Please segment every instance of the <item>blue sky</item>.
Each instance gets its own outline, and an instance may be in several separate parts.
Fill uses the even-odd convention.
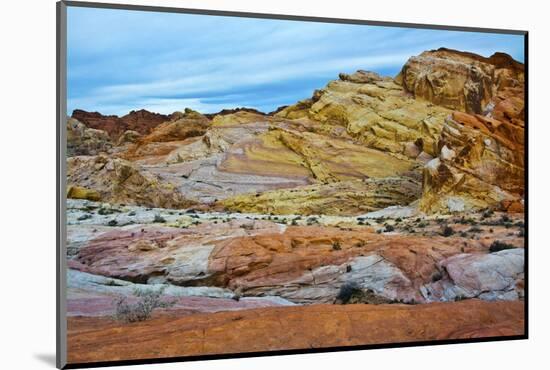
[[[314,89],[323,87],[341,72],[351,73],[359,69],[371,70],[384,75],[395,76],[409,57],[427,50],[443,47],[469,51],[488,56],[497,51],[506,52],[523,63],[523,36],[511,35],[320,23],[120,10],[68,7],[68,113],[77,108],[109,114],[121,115],[140,108],[167,114],[188,107],[206,113],[216,112],[224,108],[252,107],[266,112],[311,96]]]

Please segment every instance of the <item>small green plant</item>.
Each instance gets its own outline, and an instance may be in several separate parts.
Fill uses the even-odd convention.
[[[165,223],[166,221],[163,217],[158,214],[156,214],[154,218],[153,223]]]
[[[445,237],[448,237],[454,234],[455,233],[453,229],[449,226],[447,225],[442,228],[441,235]]]
[[[111,208],[103,208],[103,207],[99,209],[98,212],[99,215],[109,215],[115,213],[115,212],[116,211]]]
[[[154,309],[159,308],[167,308],[172,306],[176,303],[173,301],[166,301],[160,300],[164,291],[164,288],[157,290],[143,290],[135,289],[133,295],[139,299],[135,304],[128,303],[127,298],[124,296],[117,297],[114,301],[115,307],[115,311],[113,318],[118,321],[129,322],[127,323],[144,321],[150,318]]]
[[[332,244],[332,249],[336,251],[338,251],[342,249],[339,241],[334,241]]]

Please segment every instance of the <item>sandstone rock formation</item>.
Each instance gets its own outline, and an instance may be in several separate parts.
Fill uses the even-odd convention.
[[[332,215],[358,215],[395,205],[406,205],[417,199],[421,193],[421,183],[411,178],[403,177],[388,177],[380,179],[372,178],[364,180],[354,180],[315,185],[296,187],[291,189],[266,191],[261,193],[237,195],[226,199],[220,202],[224,208],[230,211],[238,211],[265,214],[288,214],[311,215],[325,214]]]
[[[480,114],[489,109],[494,97],[500,93],[509,89],[523,88],[524,80],[524,66],[505,53],[496,53],[487,59],[472,53],[458,51],[444,48],[438,50],[426,51],[415,57],[411,57],[403,67],[401,73],[395,78],[397,82],[402,84],[404,88],[415,96],[448,108],[474,114]]]
[[[450,301],[467,298],[478,297],[489,300],[516,300],[523,295],[524,263],[524,251],[521,247],[483,255],[467,254],[462,254],[450,257],[440,262],[440,265],[446,274],[440,281],[426,285],[422,291],[428,301],[441,300]]]
[[[84,155],[95,155],[104,152],[108,152],[113,146],[109,136],[108,136],[107,132],[100,130],[86,127],[84,124],[73,118],[68,118],[67,123],[67,156]]]
[[[74,199],[84,199],[94,201],[101,201],[101,195],[98,191],[85,188],[80,186],[70,185],[67,189],[67,198]]]
[[[67,182],[69,187],[76,186],[84,188],[99,194],[101,201],[112,203],[139,204],[146,206],[174,208],[184,208],[194,204],[177,191],[173,185],[125,160],[118,158],[110,158],[106,156],[80,156],[67,158]]]
[[[420,150],[432,155],[437,151],[436,142],[445,117],[450,113],[448,109],[414,99],[398,84],[392,78],[380,76],[372,72],[359,71],[352,75],[340,74],[340,80],[330,82],[324,89],[316,91],[311,99],[286,108],[275,115],[291,119],[308,119],[317,123],[313,129],[317,132],[339,136],[349,136],[370,147],[394,153],[403,153],[411,143],[417,142]]]
[[[429,162],[424,169],[423,197],[420,206],[427,211],[452,211],[450,203],[454,202],[460,204],[457,210],[461,211],[491,207],[508,209],[511,203],[521,205],[524,194],[524,161],[523,128],[480,115],[472,116],[462,113],[456,112],[447,119],[440,138],[441,151],[439,157]]]
[[[118,146],[130,143],[134,143],[142,136],[139,132],[132,130],[126,130],[119,138],[117,144]]]
[[[150,112],[143,109],[136,111],[132,111],[121,117],[114,115],[105,116],[97,112],[89,112],[77,109],[72,112],[72,117],[83,123],[90,128],[99,129],[107,132],[112,139],[118,139],[121,134],[128,130],[138,131],[141,134],[147,134],[156,126],[166,121],[170,120],[170,116]]]
[[[287,213],[300,213],[309,207],[312,213],[368,212],[389,206],[413,203],[423,212],[434,213],[462,212],[490,208],[521,212],[524,192],[524,115],[523,100],[524,66],[500,52],[488,58],[469,53],[441,48],[411,57],[395,79],[360,70],[352,74],[340,74],[339,79],[316,91],[311,98],[281,109],[270,115],[248,108],[239,108],[206,115],[187,109],[167,117],[140,110],[118,119],[121,130],[136,124],[140,129],[117,132],[119,145],[116,154],[167,180],[190,199],[218,209],[225,206],[232,211],[262,212],[269,208],[280,209]],[[410,184],[422,180],[422,196],[414,189],[405,197],[382,185],[377,192],[362,191],[347,181],[359,179],[369,182]],[[75,115],[99,125],[100,120],[113,134],[115,118],[75,111]],[[311,197],[325,201],[310,206]],[[360,193],[349,197],[351,187]],[[156,124],[145,125],[146,119]],[[386,176],[396,180],[385,181]]]
[[[302,226],[281,226],[279,218],[270,218],[266,220],[243,218],[220,222],[217,216],[208,220],[196,218],[197,222],[181,228],[173,227],[182,216],[162,214],[164,224],[138,225],[92,235],[88,242],[79,246],[74,257],[73,269],[139,283],[167,283],[184,286],[212,286],[241,291],[244,296],[278,296],[296,303],[333,302],[344,284],[353,283],[377,300],[411,302],[451,301],[457,298],[479,297],[490,300],[513,299],[522,296],[523,252],[522,247],[487,255],[490,242],[453,237],[406,235],[388,233],[380,234],[368,227],[337,227],[321,226],[315,217],[308,218]],[[143,223],[147,219],[135,215],[135,221]],[[296,215],[290,224],[298,224]],[[124,218],[118,217],[120,224],[124,225]],[[494,230],[494,235],[501,235],[499,230]],[[89,216],[90,221],[95,223],[94,216]],[[148,222],[154,222],[151,215]]]
[[[188,109],[168,116],[139,111],[120,118],[75,110],[67,128],[70,156],[67,160],[67,232],[69,341],[71,361],[86,361],[336,346],[524,334],[525,256],[524,246],[525,150],[524,66],[501,52],[487,58],[469,53],[440,48],[410,58],[395,79],[364,70],[343,74],[307,99],[266,114],[250,108],[230,109],[207,115]],[[174,307],[156,310],[151,321],[128,325],[110,320],[114,297],[121,296],[132,302],[134,289],[162,289],[164,299],[174,299]]]
[[[208,118],[197,112],[186,108],[184,113],[178,116],[174,120],[165,122],[155,127],[149,134],[137,139],[134,146],[130,148],[126,156],[128,159],[137,159],[143,157],[168,154],[180,145],[187,139],[200,136],[205,134],[210,122]]]
[[[78,363],[95,361],[162,358],[180,356],[267,351],[273,350],[338,347],[342,346],[452,339],[461,339],[499,336],[524,335],[524,307],[522,302],[486,302],[474,300],[452,303],[437,303],[422,305],[325,305],[263,308],[251,310],[244,315],[242,311],[177,317],[173,315],[159,315],[152,320],[126,326],[103,318],[74,317],[68,318],[69,361]]]

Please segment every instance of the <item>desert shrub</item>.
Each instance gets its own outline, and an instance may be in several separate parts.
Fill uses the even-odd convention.
[[[318,221],[316,217],[309,217],[306,221],[307,225],[313,225],[314,223],[318,223]]]
[[[100,209],[99,207],[98,214],[101,215],[109,215],[115,213],[115,211],[111,208],[105,208],[101,207]]]
[[[163,217],[158,214],[156,214],[153,221],[155,223],[165,223],[166,221]]]
[[[135,216],[136,214],[136,212],[134,211],[130,211],[128,214],[128,216]]]
[[[476,226],[471,227],[468,231],[468,232],[474,233],[478,233],[482,232],[482,229]]]
[[[253,230],[254,228],[254,224],[252,223],[244,223],[239,226],[239,227],[246,230]]]
[[[161,299],[164,289],[156,290],[143,290],[135,289],[133,293],[138,299],[137,303],[133,304],[127,302],[127,298],[123,296],[117,297],[114,302],[115,304],[115,311],[113,318],[118,321],[129,322],[137,322],[146,320],[150,318],[152,313],[155,308],[166,308],[174,305],[175,301],[162,301]]]
[[[297,222],[296,219],[293,219],[291,223],[291,225],[295,226],[299,224]]]
[[[386,225],[384,231],[387,232],[391,232],[395,230],[394,226],[390,225]]]
[[[334,241],[332,244],[332,249],[337,251],[342,249],[339,241]]]
[[[336,298],[336,302],[340,302],[343,304],[345,304],[349,302],[353,295],[361,292],[361,290],[359,286],[356,282],[346,282],[341,286],[338,294]]]
[[[90,214],[84,214],[80,216],[76,219],[79,221],[85,220],[88,219],[89,219],[93,216]]]
[[[517,247],[516,246],[497,240],[495,240],[491,245],[489,249],[490,252],[492,253],[497,252],[503,250],[510,249],[514,249]]]
[[[442,228],[441,235],[445,237],[448,237],[454,234],[455,233],[453,229],[449,226],[447,225]]]
[[[439,271],[435,271],[432,275],[431,277],[431,281],[434,282],[436,282],[442,279],[443,278],[443,274]]]
[[[474,225],[477,222],[472,218],[465,218],[463,215],[457,222],[461,224],[467,225],[466,224]]]
[[[115,226],[119,223],[114,219],[112,220],[111,220],[106,224],[109,226]]]

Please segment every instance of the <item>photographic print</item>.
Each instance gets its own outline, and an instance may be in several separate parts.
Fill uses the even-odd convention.
[[[61,190],[61,323],[67,366],[253,355],[522,338],[526,338],[526,32],[470,29],[232,13],[89,5],[61,3],[62,44],[61,89]]]

